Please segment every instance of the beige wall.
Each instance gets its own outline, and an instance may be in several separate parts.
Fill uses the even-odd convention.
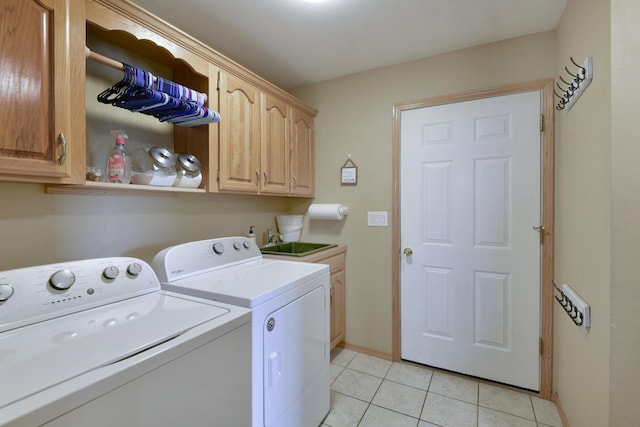
[[[183,194],[177,198],[153,196],[146,197],[126,196],[90,196],[45,194],[43,185],[0,182],[0,198],[3,206],[0,210],[0,230],[2,237],[0,248],[0,270],[75,259],[122,255],[138,257],[150,261],[157,252],[167,246],[186,241],[233,235],[246,235],[250,225],[256,225],[259,233],[264,233],[267,227],[275,224],[275,214],[298,210],[299,199],[229,195]]]
[[[570,0],[557,30],[557,74],[562,73],[564,65],[570,65],[570,56],[580,63],[588,56],[593,56],[594,76],[592,83],[570,110],[556,112],[556,189],[555,280],[558,285],[567,283],[590,304],[592,312],[591,328],[588,332],[575,326],[559,304],[555,304],[554,343],[554,390],[558,395],[572,426],[607,426],[609,412],[607,383],[609,382],[610,252],[611,227],[610,222],[611,173],[610,155],[611,137],[610,102],[611,93],[609,1],[597,0]]]
[[[638,79],[640,66],[640,3],[636,0],[611,0],[612,50],[612,73],[611,77],[612,95],[612,185],[611,326],[610,426],[636,426],[640,417],[640,406],[637,401],[640,391],[640,260],[640,169],[640,83]]]
[[[296,89],[294,93],[318,109],[320,113],[317,119],[317,203],[344,203],[352,209],[346,220],[339,222],[306,221],[303,236],[305,240],[341,242],[348,245],[347,265],[346,342],[390,355],[392,346],[391,265],[391,228],[367,227],[367,211],[386,211],[391,215],[392,201],[392,105],[396,103],[483,88],[552,77],[556,73],[555,58],[555,31],[535,35],[463,50],[427,59],[384,68]],[[358,166],[358,185],[354,187],[340,186],[339,170],[349,154]]]
[[[624,427],[637,425],[640,413],[637,397],[640,392],[640,291],[638,254],[640,250],[640,144],[640,114],[638,72],[640,65],[640,4],[634,0],[620,0],[579,2],[571,0],[558,30],[558,61],[569,55],[594,57],[594,83],[571,112],[558,114],[557,165],[571,165],[569,170],[558,175],[557,182],[556,278],[561,279],[573,275],[582,281],[574,286],[592,305],[594,326],[588,334],[580,333],[565,322],[556,319],[555,386],[571,424],[575,426],[601,426]],[[557,309],[556,316],[564,316]]]

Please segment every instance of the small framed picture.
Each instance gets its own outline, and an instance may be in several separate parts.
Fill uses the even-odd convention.
[[[341,185],[357,185],[357,167],[353,161],[349,158],[341,168]]]

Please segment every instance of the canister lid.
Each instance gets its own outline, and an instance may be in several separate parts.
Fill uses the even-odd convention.
[[[189,172],[196,173],[200,170],[201,166],[200,162],[194,155],[190,154],[178,154],[178,163],[180,167]]]
[[[175,166],[176,162],[175,156],[168,150],[164,147],[154,146],[149,149],[149,154],[153,159],[155,164],[160,167],[165,168],[170,168]]]

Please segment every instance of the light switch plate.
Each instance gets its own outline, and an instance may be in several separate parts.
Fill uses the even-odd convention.
[[[387,211],[368,211],[368,226],[373,227],[388,227],[388,215]]]

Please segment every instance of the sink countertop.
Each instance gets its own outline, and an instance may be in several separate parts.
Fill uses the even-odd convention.
[[[268,254],[263,254],[263,257],[269,259],[276,259],[293,261],[302,262],[307,262],[314,263],[327,258],[333,256],[346,252],[348,246],[344,245],[339,245],[335,247],[319,251],[306,256],[299,257],[299,256],[278,255]]]

